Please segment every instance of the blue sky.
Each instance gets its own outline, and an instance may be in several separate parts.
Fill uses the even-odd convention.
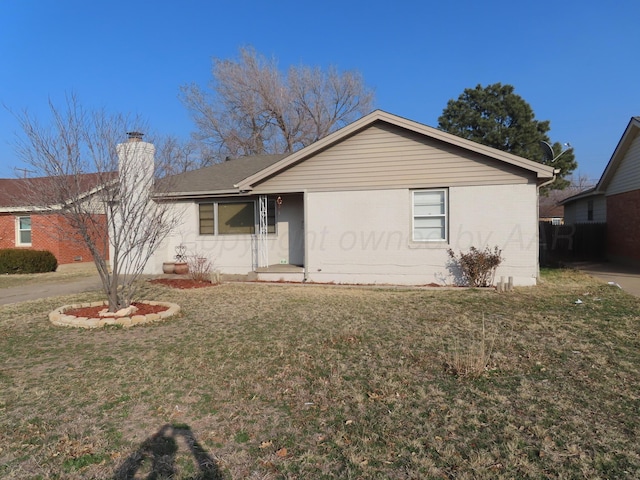
[[[204,86],[210,80],[211,58],[236,58],[240,46],[252,46],[261,54],[277,58],[283,70],[293,64],[359,70],[376,93],[376,107],[435,127],[446,103],[467,88],[499,82],[511,85],[532,106],[538,119],[551,121],[550,139],[573,144],[580,173],[598,179],[631,116],[640,115],[640,95],[637,33],[640,5],[638,0],[606,2],[600,0],[478,1],[433,2],[428,0],[364,1],[237,0],[233,2],[194,0],[111,0],[107,1],[47,0],[0,0],[0,103],[16,111],[26,109],[46,120],[48,98],[58,103],[67,93],[76,92],[84,105],[145,116],[156,131],[187,138],[194,125],[178,98],[179,86],[192,82]],[[13,177],[20,164],[12,147],[18,127],[15,118],[4,108],[0,108],[0,177]]]

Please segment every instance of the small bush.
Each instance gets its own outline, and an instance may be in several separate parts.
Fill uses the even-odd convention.
[[[57,260],[50,251],[42,250],[12,249],[0,249],[0,274],[16,274],[41,273],[55,271],[58,265]]]
[[[452,249],[448,249],[448,253],[450,257],[460,270],[463,282],[468,286],[479,287],[487,287],[492,285],[497,267],[502,263],[501,251],[497,246],[492,250],[487,246],[484,250],[480,250],[472,246],[467,254],[461,252],[458,259]]]
[[[204,281],[208,282],[211,281],[212,263],[210,259],[201,254],[196,252],[196,253],[187,257],[187,262],[189,269],[189,275],[192,280],[197,281]]]

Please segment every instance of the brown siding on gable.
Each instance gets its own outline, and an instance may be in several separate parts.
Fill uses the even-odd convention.
[[[254,192],[321,191],[356,190],[398,188],[421,188],[443,186],[455,186],[523,184],[535,182],[534,174],[496,160],[427,138],[423,136],[391,125],[379,123],[286,170],[254,187]]]

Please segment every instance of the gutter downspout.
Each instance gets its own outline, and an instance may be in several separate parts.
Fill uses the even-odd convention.
[[[539,203],[540,189],[554,182],[557,177],[555,176],[560,173],[560,169],[554,169],[552,179],[549,180],[537,186],[537,198],[536,219],[537,225],[536,232],[538,248],[536,252],[537,262],[537,269],[536,282],[539,283],[540,281],[540,226]]]
[[[309,241],[307,232],[308,226],[308,194],[306,190],[303,193],[303,243],[304,253],[303,258],[304,264],[303,283],[306,283],[308,280],[309,265],[308,264],[309,260],[309,256],[308,251]]]

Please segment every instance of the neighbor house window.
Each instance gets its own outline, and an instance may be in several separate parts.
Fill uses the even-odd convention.
[[[31,245],[31,219],[29,216],[17,217],[17,245]]]
[[[435,190],[412,191],[413,207],[413,241],[442,241],[447,240],[447,191],[443,189]]]
[[[589,221],[593,221],[594,217],[594,203],[593,199],[589,199],[587,202],[587,220]]]
[[[256,233],[257,216],[257,207],[256,202],[252,201],[240,202],[229,202],[222,201],[211,203],[203,203],[199,204],[199,233],[202,235],[211,235],[252,234]],[[267,210],[267,219],[268,233],[276,233],[275,201],[269,200]]]

